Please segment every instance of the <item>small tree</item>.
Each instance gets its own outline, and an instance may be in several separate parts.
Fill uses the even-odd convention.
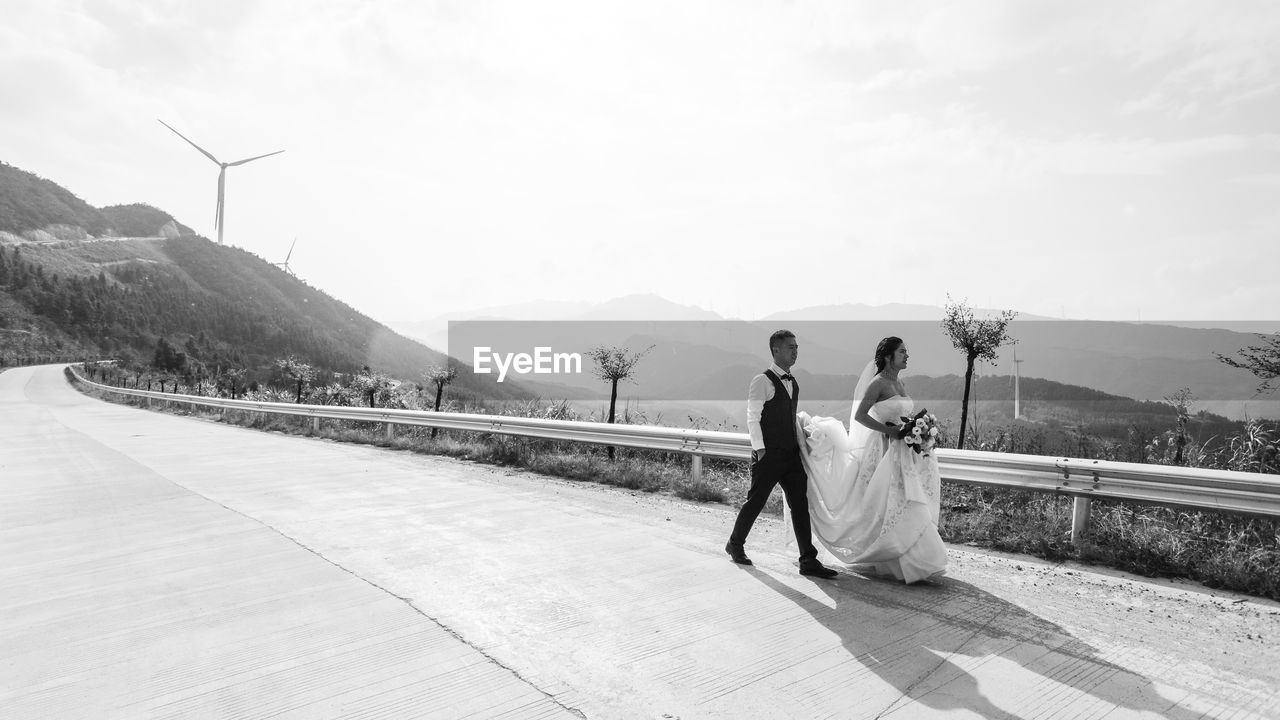
[[[1256,390],[1259,394],[1273,391],[1271,381],[1280,376],[1280,334],[1269,335],[1255,334],[1266,343],[1237,350],[1238,359],[1215,353],[1216,357],[1222,362],[1233,367],[1247,370],[1263,380]]]
[[[1188,387],[1183,387],[1171,396],[1165,396],[1163,400],[1176,409],[1178,415],[1175,433],[1173,439],[1175,446],[1174,464],[1180,466],[1184,464],[1184,451],[1188,442],[1186,431],[1189,420],[1189,407],[1196,400]]]
[[[595,346],[586,353],[595,363],[595,376],[611,384],[611,395],[607,423],[615,423],[618,382],[631,378],[637,363],[655,346],[650,346],[641,352],[632,352],[625,348],[610,346]],[[615,458],[615,447],[608,446],[608,455],[611,460]]]
[[[246,384],[246,371],[239,368],[228,368],[218,373],[216,382],[219,392],[225,392],[232,399],[236,399],[238,394],[242,392]]]
[[[975,361],[980,359],[995,365],[997,357],[997,348],[1017,342],[1007,334],[1007,327],[1017,314],[1013,311],[1001,311],[996,317],[984,319],[975,318],[973,310],[965,301],[952,302],[949,295],[942,326],[955,347],[966,356],[966,367],[961,422],[957,447],[963,448],[966,436],[968,407]]]
[[[424,380],[429,384],[435,384],[435,398],[433,408],[436,412],[440,410],[444,388],[457,378],[457,368],[453,366],[442,367],[437,365],[429,366],[423,374]],[[439,429],[433,426],[430,434],[434,440]]]
[[[352,387],[358,391],[363,398],[367,398],[369,408],[376,407],[376,399],[381,397],[384,401],[384,405],[390,398],[391,389],[395,386],[395,382],[389,377],[382,373],[371,370],[368,366],[364,366],[359,374],[352,379]]]
[[[316,372],[313,366],[304,362],[291,355],[283,359],[275,361],[277,366],[285,378],[289,380],[296,390],[295,403],[300,405],[305,386],[316,378]]]

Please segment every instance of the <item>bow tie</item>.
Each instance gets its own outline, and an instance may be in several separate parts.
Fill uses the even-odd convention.
[[[781,375],[781,380],[794,380],[794,376],[788,373],[783,373],[785,374]]]

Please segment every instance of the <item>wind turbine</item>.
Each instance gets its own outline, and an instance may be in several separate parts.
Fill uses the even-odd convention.
[[[289,265],[289,260],[295,245],[296,245],[296,236],[292,243],[284,261],[280,263],[274,263],[272,264],[280,268],[289,274],[296,277],[296,275]]]
[[[157,120],[162,124],[194,147],[220,167],[218,182],[217,202],[215,216],[215,227],[218,233],[218,243],[223,244],[224,217],[225,199],[225,174],[228,167],[242,165],[255,160],[284,152],[283,150],[273,152],[228,163],[220,161],[210,153],[199,146],[163,121]]]

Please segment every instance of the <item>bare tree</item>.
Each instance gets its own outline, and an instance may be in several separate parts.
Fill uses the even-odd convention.
[[[611,384],[611,396],[607,423],[614,423],[616,416],[616,405],[619,382],[631,377],[637,364],[654,346],[652,345],[640,352],[631,352],[628,348],[602,345],[591,348],[586,354],[596,363],[594,372],[597,377]],[[611,461],[615,455],[615,448],[609,445],[608,454]]]
[[[442,400],[444,388],[455,380],[458,374],[456,366],[449,366],[445,367],[434,365],[429,367],[423,374],[423,378],[427,383],[435,385],[436,391],[433,409],[439,412]],[[433,426],[430,434],[434,440],[439,429]]]
[[[1255,334],[1266,343],[1237,350],[1238,359],[1215,353],[1216,357],[1222,362],[1233,367],[1247,370],[1263,380],[1256,390],[1259,394],[1273,391],[1271,381],[1280,376],[1280,334],[1267,335]]]
[[[275,361],[277,366],[285,377],[296,387],[296,394],[295,403],[300,405],[304,387],[316,378],[316,372],[314,367],[291,355],[283,359]]]
[[[964,448],[966,434],[968,408],[975,361],[980,359],[995,366],[997,357],[997,348],[1017,342],[1007,334],[1007,327],[1017,314],[1013,311],[1001,311],[995,318],[975,319],[973,308],[964,301],[952,302],[949,295],[942,324],[954,347],[966,355],[966,368],[961,423],[957,448]]]
[[[1184,464],[1184,450],[1188,442],[1186,432],[1189,419],[1189,407],[1196,400],[1188,387],[1183,387],[1171,396],[1166,396],[1162,399],[1168,404],[1175,408],[1178,414],[1176,429],[1174,440],[1176,447],[1174,464],[1180,466]]]

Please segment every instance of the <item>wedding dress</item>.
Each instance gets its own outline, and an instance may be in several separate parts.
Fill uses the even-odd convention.
[[[835,417],[810,417],[802,412],[798,416],[807,440],[800,450],[808,478],[808,499],[814,539],[846,565],[871,564],[880,572],[910,583],[944,572],[947,560],[946,550],[938,532],[940,493],[940,475],[935,454],[919,455],[906,443],[860,425],[851,416],[849,432]],[[878,423],[912,416],[915,404],[909,396],[897,395],[874,404],[868,412]],[[859,382],[853,407],[855,413],[876,368],[871,364]]]

